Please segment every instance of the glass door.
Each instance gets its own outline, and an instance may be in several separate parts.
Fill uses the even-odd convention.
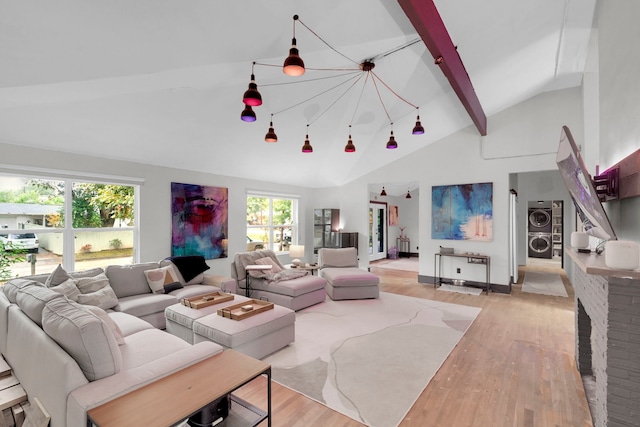
[[[369,213],[369,261],[373,261],[387,258],[387,231],[386,227],[387,219],[387,207],[386,203],[380,203],[370,202]]]

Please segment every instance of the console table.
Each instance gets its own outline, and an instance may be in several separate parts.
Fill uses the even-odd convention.
[[[442,284],[441,269],[441,262],[443,257],[466,258],[468,264],[480,264],[485,266],[485,290],[488,294],[490,290],[490,256],[486,255],[466,253],[453,253],[451,254],[435,253],[434,260],[434,288]]]
[[[225,350],[220,353],[101,405],[88,411],[88,426],[111,427],[134,426],[168,426],[177,425],[209,404],[226,395],[230,395],[231,403],[226,421],[227,425],[233,420],[233,425],[244,425],[255,426],[266,419],[271,427],[271,365],[234,350]],[[265,412],[231,393],[261,375],[267,375],[267,411]]]

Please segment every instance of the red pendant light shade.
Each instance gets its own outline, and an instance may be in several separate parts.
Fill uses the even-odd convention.
[[[273,123],[271,119],[267,134],[265,136],[265,142],[271,143],[275,143],[278,139],[273,127]],[[273,115],[272,113],[272,117],[273,119]]]
[[[304,144],[302,148],[302,152],[305,153],[309,153],[313,152],[313,149],[311,145],[309,140],[308,129],[309,125],[307,125],[307,132]]]
[[[293,15],[293,30],[292,47],[290,48],[289,55],[285,60],[283,66],[283,72],[288,75],[296,77],[304,74],[305,70],[304,61],[300,58],[298,50],[296,44],[297,43],[295,35],[295,22],[299,19],[298,15]]]
[[[380,194],[380,196],[387,196],[387,194],[384,185]]]
[[[345,147],[344,151],[348,153],[357,151],[356,150],[356,148],[352,141],[351,132],[349,132],[349,135],[347,144]],[[348,126],[351,128],[351,125]]]
[[[251,80],[248,86],[248,88],[245,92],[243,96],[243,103],[249,106],[258,106],[262,105],[262,98],[260,93],[258,92],[257,85],[255,82],[255,78],[254,71],[255,62],[253,62],[252,67]]]

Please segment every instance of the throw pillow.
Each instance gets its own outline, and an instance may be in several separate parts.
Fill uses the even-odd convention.
[[[70,278],[65,281],[59,285],[50,287],[49,289],[62,294],[71,300],[77,302],[78,296],[81,292],[76,285],[76,281],[74,279]]]
[[[173,283],[178,282],[178,278],[176,273],[172,265],[167,265],[167,266],[155,269],[145,270],[144,274],[147,280],[147,282],[152,292],[157,293],[164,293],[164,286]]]
[[[269,273],[274,274],[278,273],[283,270],[282,269],[276,261],[269,257],[264,257],[256,260],[255,263],[259,265],[271,265],[272,267]]]
[[[172,262],[180,273],[184,280],[183,284],[187,284],[202,273],[211,268],[206,262],[203,256],[188,255],[190,256],[177,256],[165,258]]]
[[[105,323],[114,336],[118,345],[124,345],[125,343],[124,336],[122,331],[115,321],[108,315],[108,313],[99,307],[95,306],[88,305],[86,306],[80,306],[83,308],[95,314],[99,319]]]
[[[70,278],[65,269],[59,264],[56,268],[50,275],[45,282],[45,286],[48,287],[58,286]]]
[[[183,288],[182,284],[179,282],[174,282],[163,286],[164,290],[163,288],[165,294],[168,294],[173,291]]]
[[[74,279],[77,287],[82,294],[87,294],[95,292],[109,285],[109,280],[105,273],[101,273],[96,276],[92,277],[82,277]]]
[[[77,302],[84,305],[90,305],[99,307],[105,310],[110,309],[114,307],[118,304],[118,299],[116,295],[111,286],[108,285],[94,292],[88,293],[82,293],[78,295]]]

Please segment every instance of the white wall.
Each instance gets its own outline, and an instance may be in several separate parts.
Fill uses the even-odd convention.
[[[640,148],[640,62],[640,50],[636,47],[640,36],[640,28],[637,24],[637,18],[640,14],[640,3],[636,0],[601,1],[598,19],[598,55],[600,114],[600,140],[599,155],[600,171],[604,170]],[[638,214],[640,210],[640,196],[621,201],[604,203],[609,215],[613,226],[619,239],[632,240],[640,242],[640,227],[638,223]]]

